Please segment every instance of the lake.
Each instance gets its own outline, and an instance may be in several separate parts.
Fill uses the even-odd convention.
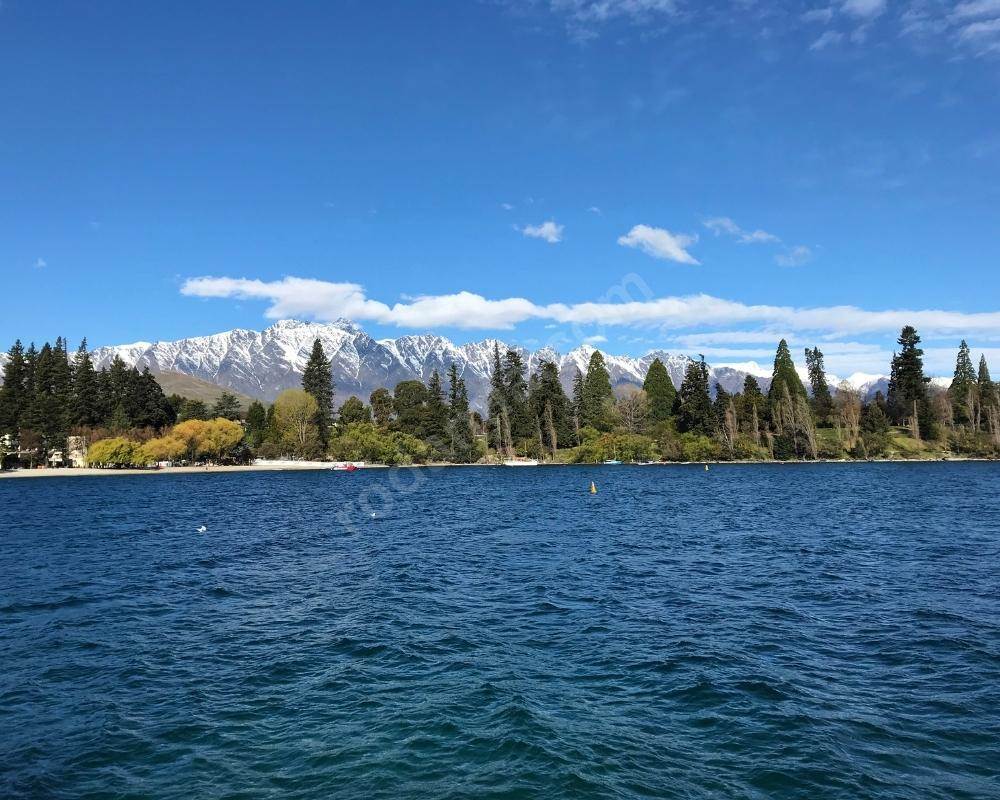
[[[613,467],[473,468],[0,480],[0,796],[7,798],[1000,798],[1000,464],[944,463]]]

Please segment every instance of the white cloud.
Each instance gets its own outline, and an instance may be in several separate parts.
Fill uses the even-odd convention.
[[[700,263],[685,249],[698,242],[698,235],[674,234],[665,229],[640,224],[634,226],[627,234],[618,238],[617,243],[623,246],[640,249],[647,254],[657,259],[670,260],[680,263],[696,265]]]
[[[641,20],[652,16],[665,14],[670,15],[676,12],[676,0],[550,0],[550,6],[553,11],[563,13],[580,22],[603,22],[616,18],[623,18]]]
[[[832,30],[826,30],[810,45],[809,49],[813,51],[821,51],[829,47],[837,44],[843,41],[844,37],[842,33]]]
[[[963,27],[959,33],[959,38],[965,41],[980,40],[984,38],[991,38],[996,34],[1000,33],[1000,18],[972,23]]]
[[[508,329],[523,321],[535,319],[558,323],[598,324],[611,326],[652,325],[668,330],[745,325],[763,327],[772,336],[774,331],[803,332],[832,337],[870,333],[895,333],[905,325],[914,325],[928,336],[974,335],[1000,335],[1000,311],[971,313],[931,309],[898,309],[873,311],[851,306],[801,308],[786,306],[752,305],[707,295],[671,296],[639,301],[538,304],[525,298],[488,299],[467,291],[446,295],[424,296],[391,305],[368,298],[361,285],[291,277],[270,281],[216,277],[199,277],[186,280],[180,291],[187,296],[214,298],[261,299],[270,303],[265,313],[268,318],[298,317],[330,321],[343,317],[359,322],[368,321],[412,329],[442,326],[470,329]]]
[[[967,2],[962,2],[955,6],[950,15],[954,19],[968,19],[982,17],[987,17],[1000,16],[1000,0],[970,0]]]
[[[824,24],[829,23],[832,18],[834,13],[832,8],[828,7],[822,7],[809,10],[805,12],[801,15],[801,19],[805,22],[811,23],[815,22]]]
[[[541,239],[551,244],[562,242],[562,237],[564,226],[550,220],[538,225],[529,225],[520,229],[521,233],[527,237]]]
[[[47,267],[47,262],[43,258],[39,257],[36,260],[33,266],[37,269],[41,269]]]
[[[598,334],[583,338],[583,343],[593,345],[607,342],[608,341],[607,337],[603,335]]]
[[[791,267],[800,266],[806,263],[812,259],[813,254],[810,248],[804,245],[798,245],[788,249],[785,253],[780,253],[775,256],[775,261],[779,266]]]
[[[856,17],[864,19],[872,19],[880,15],[885,12],[887,5],[887,0],[845,0],[841,7],[842,11],[847,14]]]
[[[504,202],[500,204],[500,206],[503,210],[509,211],[514,209],[514,205],[511,204],[506,202]]]
[[[599,215],[603,214],[602,213],[601,209],[599,207],[595,206],[591,206],[588,210],[592,213]]]
[[[750,231],[741,228],[729,217],[717,217],[705,220],[703,224],[717,236],[724,234],[732,235],[740,244],[769,243],[777,243],[781,241],[779,237],[768,232],[758,229]]]

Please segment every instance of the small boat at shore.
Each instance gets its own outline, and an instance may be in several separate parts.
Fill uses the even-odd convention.
[[[538,460],[534,459],[520,458],[511,458],[503,461],[504,466],[522,467],[527,466],[538,466],[539,464]]]
[[[620,460],[612,459],[608,459],[610,460],[606,460],[602,463],[605,465],[619,465],[622,463]]]

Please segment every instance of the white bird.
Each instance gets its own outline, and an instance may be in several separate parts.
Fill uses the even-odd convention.
[[[207,530],[206,526],[203,525],[198,528],[197,527],[197,532],[202,533],[206,532]]]
[[[375,512],[371,512],[370,516],[372,517],[370,518],[374,518],[376,517],[376,513]]]

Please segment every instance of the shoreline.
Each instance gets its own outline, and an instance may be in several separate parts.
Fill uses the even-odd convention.
[[[332,462],[303,462],[299,463],[234,465],[184,466],[153,469],[126,468],[122,469],[82,468],[46,468],[0,471],[0,479],[12,479],[70,477],[94,477],[136,475],[167,475],[266,472],[337,471],[333,469]],[[995,462],[997,459],[978,457],[951,457],[943,458],[881,459],[862,460],[844,459],[829,459],[782,461],[769,461],[747,460],[676,462],[654,462],[646,464],[626,464],[614,465],[578,463],[539,464],[538,467],[673,467],[711,465],[715,466],[734,465],[767,465],[862,464],[887,463],[901,464],[914,463]],[[358,469],[365,470],[468,467],[502,467],[502,464],[462,464],[446,462],[392,466],[381,464],[368,464]]]

